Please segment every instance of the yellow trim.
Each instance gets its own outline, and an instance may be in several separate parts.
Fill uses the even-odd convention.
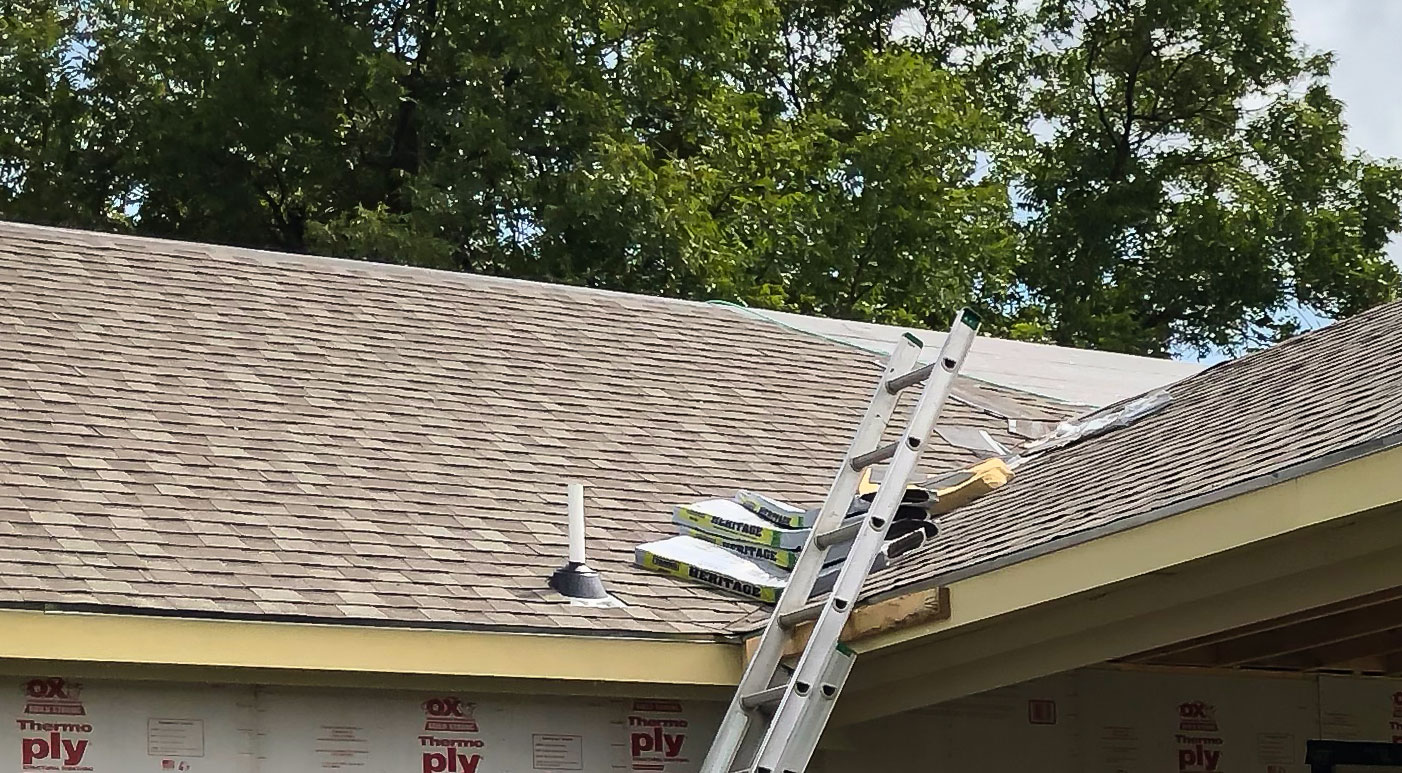
[[[853,643],[862,656],[832,720],[839,724],[861,721],[1119,657],[1150,648],[1402,585],[1402,507],[1402,449],[1393,449],[951,584],[951,619],[918,625]]]
[[[743,647],[721,643],[609,638],[598,636],[550,635],[188,619],[0,610],[0,661],[13,661],[4,670],[16,671],[29,662],[124,664],[149,669],[188,667],[221,671],[254,669],[301,675],[301,681],[343,681],[348,676],[394,675],[384,686],[399,685],[401,675],[425,677],[470,677],[505,686],[537,681],[533,689],[554,692],[599,692],[600,685],[616,687],[667,686],[731,688],[740,678]]]
[[[1402,448],[1394,448],[1121,532],[1115,533],[951,584],[951,614],[948,619],[905,628],[867,639],[853,646],[859,652],[873,651],[990,620],[999,616],[1074,595],[1367,510],[1402,501]]]
[[[951,617],[873,636],[853,645],[863,656],[834,721],[857,721],[1101,660],[1203,633],[1402,582],[1402,565],[1375,552],[1402,546],[1402,519],[1357,516],[1402,500],[1402,449],[1392,449],[951,584]],[[48,672],[157,678],[390,687],[458,683],[487,690],[583,694],[674,694],[724,698],[741,676],[743,648],[734,644],[566,635],[516,634],[0,610],[0,673]]]
[[[1366,528],[1368,540],[1343,539],[1347,530],[1298,541],[1273,555],[1219,556],[1186,576],[1157,577],[1009,618],[1002,624],[930,641],[890,657],[863,656],[833,715],[833,722],[840,725],[872,719],[1106,661],[1160,645],[1234,627],[1402,584],[1402,562],[1395,560],[1402,546],[1402,519],[1396,511],[1371,521],[1391,521],[1388,535],[1368,553],[1366,544],[1382,532]],[[1314,549],[1328,555],[1311,565],[1306,554]]]

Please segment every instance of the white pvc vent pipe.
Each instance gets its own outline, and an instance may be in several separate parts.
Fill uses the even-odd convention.
[[[584,487],[582,483],[572,482],[568,484],[568,523],[569,545],[569,563],[577,565],[585,564]]]

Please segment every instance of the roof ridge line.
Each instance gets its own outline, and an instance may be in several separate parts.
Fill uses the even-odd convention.
[[[78,235],[89,238],[96,237],[176,246],[210,252],[219,251],[230,253],[235,257],[260,262],[287,262],[365,270],[393,275],[404,274],[419,276],[427,275],[464,283],[476,281],[566,290],[666,304],[676,304],[700,308],[713,308],[709,301],[653,295],[541,280],[502,276],[471,271],[461,271],[383,261],[310,253],[298,253],[255,247],[147,235],[30,223],[0,219],[0,230],[9,229]]]
[[[1375,316],[1380,316],[1397,307],[1402,307],[1402,298],[1379,304],[1342,319],[1333,320],[1325,326],[1300,332],[1284,340],[1268,346],[1212,365],[1197,373],[1189,375],[1184,380],[1191,379],[1224,367],[1247,363],[1267,353],[1276,352],[1295,347],[1304,342],[1312,342],[1324,335],[1334,335],[1341,334],[1342,329],[1367,322]]]

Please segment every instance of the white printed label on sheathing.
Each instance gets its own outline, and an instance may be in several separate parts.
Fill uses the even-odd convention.
[[[578,735],[534,734],[532,738],[532,770],[543,771],[584,771],[583,744],[584,738]]]
[[[1320,675],[1319,680],[1320,712],[1324,737],[1343,740],[1402,743],[1402,680],[1397,680],[1339,675]]]
[[[204,721],[197,719],[148,718],[147,755],[155,757],[204,757]]]

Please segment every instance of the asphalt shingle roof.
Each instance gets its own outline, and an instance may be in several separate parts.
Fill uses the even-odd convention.
[[[821,497],[880,371],[874,357],[717,306],[416,269],[0,223],[0,605],[43,605],[170,613],[694,636],[721,634],[754,613],[753,606],[729,595],[632,567],[633,545],[668,533],[671,506],[747,486],[806,505]],[[544,585],[565,554],[565,480],[586,480],[590,560],[626,609],[572,607]],[[1044,399],[966,381],[961,396],[1033,419],[1058,419],[1072,410]],[[1007,421],[962,402],[950,406],[943,422],[979,426],[1009,444]],[[927,456],[931,469],[973,462],[970,452],[935,444]]]

